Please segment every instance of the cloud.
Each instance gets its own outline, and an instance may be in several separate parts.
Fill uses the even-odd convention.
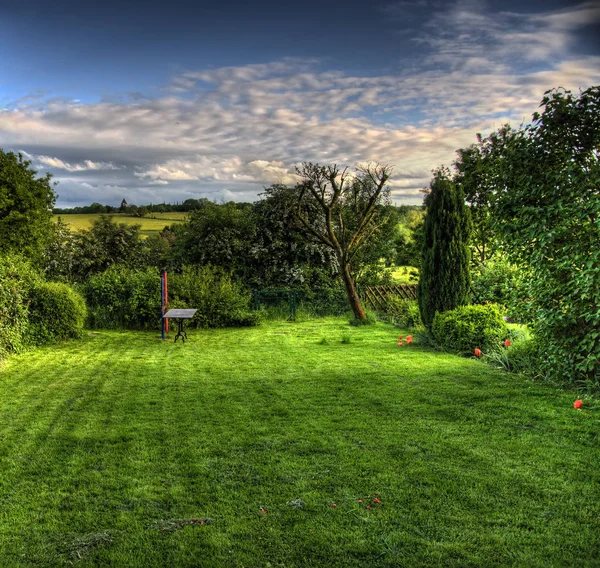
[[[600,56],[574,54],[568,50],[580,26],[599,19],[597,5],[589,2],[564,10],[532,14],[508,12],[489,13],[476,1],[442,4],[416,1],[396,3],[395,11],[421,9],[430,19],[415,39],[422,56],[405,72],[361,75],[342,72],[314,59],[288,59],[256,65],[185,71],[174,77],[158,99],[139,95],[85,104],[34,96],[0,110],[0,148],[24,148],[39,164],[57,170],[61,197],[80,187],[69,181],[68,192],[63,191],[64,173],[76,173],[80,181],[91,184],[85,197],[102,202],[104,188],[118,202],[127,187],[129,202],[174,200],[195,196],[254,200],[264,185],[296,182],[294,166],[304,161],[346,164],[374,161],[395,166],[391,189],[395,198],[421,202],[419,190],[427,184],[433,168],[453,161],[456,149],[474,143],[476,131],[486,133],[508,121],[515,125],[529,120],[546,90],[559,85],[572,90],[600,84]]]

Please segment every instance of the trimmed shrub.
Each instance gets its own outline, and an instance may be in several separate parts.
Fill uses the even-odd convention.
[[[464,354],[472,354],[475,348],[481,349],[484,353],[499,350],[503,341],[509,336],[509,330],[503,319],[499,306],[495,304],[479,305],[461,306],[456,309],[436,314],[432,324],[431,332],[437,344],[447,350]]]
[[[50,343],[81,337],[86,319],[87,311],[84,299],[76,292],[66,284],[54,282],[38,282],[30,291],[29,320],[30,329],[28,341],[35,345]]]

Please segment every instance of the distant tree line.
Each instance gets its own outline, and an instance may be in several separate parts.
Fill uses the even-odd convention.
[[[191,212],[202,208],[209,200],[205,198],[195,199],[190,198],[181,203],[177,202],[173,204],[167,203],[141,205],[129,204],[122,204],[118,206],[105,205],[95,202],[90,205],[70,208],[52,208],[52,214],[107,214],[126,213],[131,215],[143,217],[148,214],[155,213],[180,212]]]

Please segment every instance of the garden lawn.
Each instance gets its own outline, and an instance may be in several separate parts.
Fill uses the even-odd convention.
[[[339,318],[299,323],[266,323],[257,329],[190,331],[187,343],[161,342],[159,333],[127,332],[89,332],[83,340],[11,357],[0,372],[0,566],[214,567],[257,566],[600,566],[600,480],[599,409],[573,409],[574,395],[493,370],[481,362],[443,354],[415,345],[397,348],[397,330],[387,324],[355,329]]]

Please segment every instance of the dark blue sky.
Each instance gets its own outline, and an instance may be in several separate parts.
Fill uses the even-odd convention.
[[[94,201],[115,202],[124,196],[131,202],[174,200],[200,195],[218,199],[253,200],[264,185],[278,181],[293,182],[293,165],[304,160],[355,162],[372,159],[396,165],[394,195],[399,202],[417,202],[432,168],[452,161],[455,149],[474,141],[477,130],[490,130],[506,120],[521,122],[534,112],[544,91],[552,87],[583,88],[600,83],[599,2],[512,2],[416,0],[383,1],[223,2],[50,1],[0,2],[0,148],[25,151],[40,170],[56,174],[60,205]]]

